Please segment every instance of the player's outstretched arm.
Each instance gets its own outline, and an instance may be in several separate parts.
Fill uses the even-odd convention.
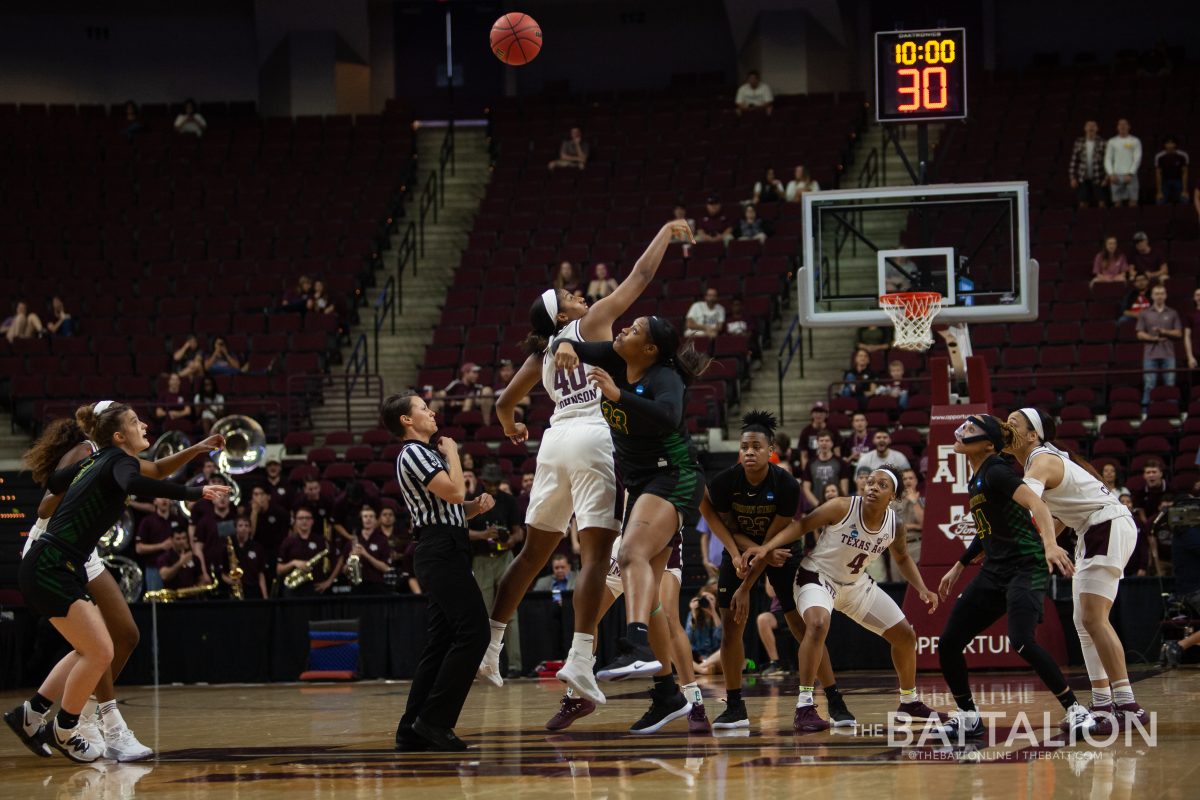
[[[525,425],[515,422],[515,409],[518,403],[534,389],[539,381],[541,368],[541,357],[529,355],[497,399],[495,407],[497,418],[506,436],[516,443],[521,443],[529,437]]]

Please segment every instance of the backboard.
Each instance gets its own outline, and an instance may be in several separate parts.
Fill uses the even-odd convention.
[[[901,291],[937,291],[944,299],[938,323],[956,323],[1034,320],[1037,316],[1037,263],[1029,258],[1028,185],[1024,182],[924,185],[824,191],[804,195],[804,263],[798,277],[800,323],[812,327],[887,325],[891,323],[877,301],[880,294]]]

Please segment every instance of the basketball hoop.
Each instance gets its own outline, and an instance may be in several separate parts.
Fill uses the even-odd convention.
[[[933,343],[931,328],[933,319],[942,308],[942,294],[935,292],[902,292],[882,295],[879,298],[880,305],[890,318],[895,328],[893,346],[903,349],[918,351],[926,351]]]

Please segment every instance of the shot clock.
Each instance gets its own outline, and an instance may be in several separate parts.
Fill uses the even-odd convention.
[[[876,116],[878,122],[899,122],[959,119],[967,116],[966,63],[965,28],[933,30],[876,32]]]

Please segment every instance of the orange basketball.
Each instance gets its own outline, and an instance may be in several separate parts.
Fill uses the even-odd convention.
[[[542,33],[540,27],[532,17],[518,12],[512,12],[504,15],[495,22],[491,30],[490,39],[492,52],[504,63],[514,66],[522,65],[530,62],[539,54],[542,44]]]

